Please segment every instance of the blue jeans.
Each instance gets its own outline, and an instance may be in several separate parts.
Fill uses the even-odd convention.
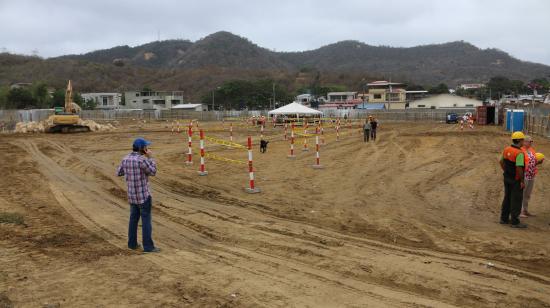
[[[134,249],[138,247],[137,238],[137,230],[140,216],[142,220],[142,231],[143,251],[150,251],[154,249],[154,244],[152,238],[152,223],[151,214],[152,198],[149,196],[147,200],[142,204],[130,204],[130,215],[128,237],[128,248]]]

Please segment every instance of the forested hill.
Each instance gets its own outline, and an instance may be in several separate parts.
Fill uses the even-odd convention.
[[[55,86],[63,86],[67,79],[73,79],[77,87],[83,91],[111,91],[140,88],[146,85],[159,89],[178,89],[187,91],[194,98],[229,80],[275,79],[290,90],[316,83],[329,83],[342,85],[357,90],[361,84],[374,78],[383,78],[429,86],[443,82],[452,87],[460,83],[483,82],[498,75],[527,82],[533,78],[550,76],[550,66],[521,61],[500,50],[478,48],[466,42],[454,42],[405,48],[373,46],[357,41],[344,41],[303,52],[275,52],[261,47],[242,37],[226,32],[217,32],[195,42],[184,40],[170,40],[154,42],[134,47],[120,46],[79,55],[69,55],[46,59],[8,54],[0,54],[0,85],[21,82],[42,81]]]

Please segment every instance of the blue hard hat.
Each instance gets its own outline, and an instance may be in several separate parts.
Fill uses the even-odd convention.
[[[152,143],[148,141],[143,138],[139,137],[140,138],[136,138],[133,143],[133,147],[136,148],[141,149],[151,144]]]

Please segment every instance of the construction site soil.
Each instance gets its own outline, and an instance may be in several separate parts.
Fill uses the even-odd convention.
[[[282,128],[266,128],[265,135],[270,142],[266,154],[259,153],[259,128],[234,123],[234,142],[244,145],[249,134],[254,138],[254,168],[259,194],[248,194],[247,151],[206,141],[206,176],[198,176],[197,138],[193,143],[194,165],[186,166],[187,135],[172,133],[165,123],[136,123],[131,121],[119,124],[115,131],[72,134],[0,134],[0,215],[18,215],[22,220],[0,220],[0,307],[77,307],[81,306],[206,307],[550,307],[550,167],[541,165],[530,207],[535,216],[524,220],[530,227],[522,231],[498,224],[503,188],[498,158],[510,136],[499,127],[479,127],[461,132],[457,126],[435,123],[382,123],[376,143],[364,143],[359,129],[342,128],[339,142],[335,140],[334,128],[325,127],[321,158],[322,169],[315,169],[314,137],[308,139],[310,151],[302,152],[302,139],[296,140],[296,159],[288,159],[289,142],[283,140]],[[153,198],[153,238],[162,251],[157,254],[144,254],[126,249],[129,211],[125,183],[114,171],[137,135],[150,139],[159,174],[150,179]],[[228,123],[199,123],[208,137],[229,140]],[[550,142],[536,137],[535,147],[539,152],[550,153]]]

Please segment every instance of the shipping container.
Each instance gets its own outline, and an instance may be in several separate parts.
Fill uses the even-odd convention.
[[[480,125],[486,125],[495,124],[495,107],[493,106],[478,106],[476,110],[476,116],[477,124]]]

